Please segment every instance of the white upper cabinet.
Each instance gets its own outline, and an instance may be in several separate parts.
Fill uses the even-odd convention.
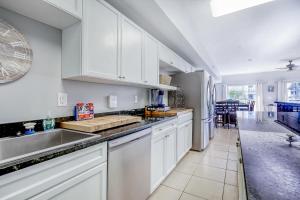
[[[159,58],[169,65],[173,66],[181,71],[185,71],[180,57],[172,51],[153,38],[146,32],[129,19],[124,16],[109,4],[103,0],[87,0],[89,1],[70,0],[63,2],[59,0],[47,0],[58,7],[62,7],[71,11],[81,10],[80,3],[82,1],[82,20],[68,27],[63,29],[62,36],[62,78],[67,79],[84,81],[102,83],[116,84],[137,85],[145,87],[159,87]]]
[[[96,0],[91,0],[87,1],[84,1],[83,8],[84,6],[83,23],[83,64],[84,68],[83,73],[86,75],[94,77],[99,77],[111,79],[117,79],[119,74],[118,61],[118,51],[119,43],[118,45],[119,35],[119,13],[112,8]]]
[[[153,38],[149,35],[145,33],[144,36],[144,56],[143,75],[143,79],[144,83],[152,85],[158,85],[159,68],[158,51],[158,42]]]
[[[57,28],[62,29],[66,28],[80,21],[82,17],[82,0],[0,0],[0,7],[10,10],[25,16],[41,22]]]
[[[174,62],[172,60],[172,53],[170,49],[169,49],[165,46],[161,44],[159,46],[159,59],[164,62],[170,65],[174,65]]]
[[[125,80],[125,81],[141,83],[142,81],[142,60],[143,38],[143,31],[137,26],[127,19],[123,17],[122,21],[121,54],[121,77],[119,77]]]
[[[79,18],[82,18],[82,0],[43,0],[61,9],[70,14]]]
[[[159,60],[164,62],[166,64],[172,67],[178,68],[177,69],[177,70],[188,73],[189,72],[191,72],[190,67],[186,67],[191,65],[179,56],[174,52],[164,45],[160,43],[159,46]]]

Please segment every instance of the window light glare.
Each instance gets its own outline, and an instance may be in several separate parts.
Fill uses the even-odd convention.
[[[217,17],[228,14],[238,11],[248,8],[256,6],[273,1],[274,0],[211,0],[210,5],[213,17]]]

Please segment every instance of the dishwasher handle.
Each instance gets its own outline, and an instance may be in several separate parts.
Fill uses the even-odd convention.
[[[125,136],[111,141],[108,143],[108,147],[111,148],[113,148],[121,145],[132,141],[145,136],[151,133],[151,128],[149,128],[144,130],[128,135],[129,136]]]

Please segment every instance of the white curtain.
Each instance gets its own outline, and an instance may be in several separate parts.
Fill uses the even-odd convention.
[[[223,90],[222,100],[226,100],[227,98],[227,91],[228,93],[227,88],[227,84],[223,84],[222,90]]]
[[[263,96],[263,84],[261,83],[257,83],[256,86],[256,98],[255,107],[255,111],[259,111],[260,112],[264,111]]]
[[[279,81],[278,80],[278,84],[277,87],[278,85],[277,96],[277,101],[287,101],[287,81],[283,80]]]

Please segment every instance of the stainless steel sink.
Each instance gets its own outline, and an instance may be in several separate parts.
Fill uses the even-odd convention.
[[[101,137],[99,135],[95,135],[87,133],[72,131],[61,129],[57,129],[52,131],[42,132],[36,133],[32,135],[10,138],[0,139],[0,164],[9,161],[40,153],[41,153],[65,146],[71,145],[97,137]]]

